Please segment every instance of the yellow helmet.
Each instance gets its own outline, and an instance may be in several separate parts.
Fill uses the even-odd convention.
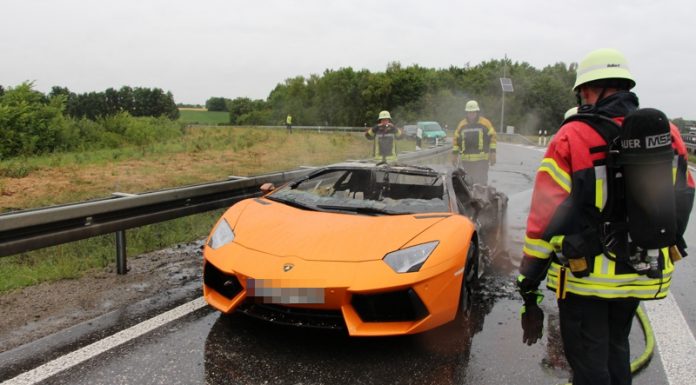
[[[471,112],[480,111],[479,105],[478,105],[477,101],[473,100],[471,100],[467,102],[465,106],[465,111],[467,112]]]
[[[580,63],[577,68],[576,75],[576,79],[573,90],[577,90],[578,87],[589,82],[602,79],[625,79],[630,82],[629,89],[635,87],[635,81],[629,70],[628,63],[623,54],[617,50],[613,49],[599,49],[589,53]]]
[[[578,110],[578,107],[572,107],[565,112],[564,116],[564,120],[573,115],[577,114]]]
[[[389,111],[384,110],[379,113],[378,120],[387,119],[392,119],[390,114]]]

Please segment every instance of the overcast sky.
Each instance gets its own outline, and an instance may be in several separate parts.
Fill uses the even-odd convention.
[[[693,0],[651,1],[486,0],[482,1],[405,0],[391,1],[348,0],[342,1],[318,0],[132,0],[106,1],[68,0],[0,0],[0,85],[13,87],[24,81],[34,81],[36,90],[47,92],[56,84],[78,93],[130,86],[157,87],[172,92],[177,103],[203,104],[210,96],[266,98],[275,85],[290,77],[323,74],[324,70],[345,67],[383,72],[389,62],[397,61],[406,66],[414,64],[432,68],[471,65],[506,56],[514,61],[528,63],[539,69],[558,62],[579,62],[586,53],[597,48],[617,48],[627,55],[642,107],[658,107],[674,118],[696,119],[695,87],[696,49],[696,4]]]

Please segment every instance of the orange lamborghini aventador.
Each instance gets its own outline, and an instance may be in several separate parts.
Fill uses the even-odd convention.
[[[468,306],[470,285],[483,271],[484,252],[490,252],[503,237],[507,197],[490,187],[471,184],[463,171],[453,167],[434,168],[345,163],[320,168],[303,178],[276,188],[261,197],[241,201],[227,210],[212,231],[204,248],[204,296],[209,304],[223,313],[236,311],[277,323],[326,328],[344,328],[351,336],[377,336],[419,333],[451,321]]]

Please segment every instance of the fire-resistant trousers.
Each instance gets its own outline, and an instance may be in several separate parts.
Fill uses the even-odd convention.
[[[460,167],[469,175],[474,183],[486,185],[488,180],[489,162],[488,160],[466,161],[462,160],[460,163]]]
[[[561,335],[566,357],[573,371],[573,385],[629,385],[633,382],[630,367],[630,357],[629,336],[633,320],[639,301],[634,299],[606,300],[569,294],[565,299],[558,299]]]

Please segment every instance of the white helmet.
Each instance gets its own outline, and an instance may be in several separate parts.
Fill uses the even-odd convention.
[[[467,102],[465,106],[465,111],[468,112],[475,112],[480,111],[479,105],[478,105],[477,101],[473,100],[471,100]]]
[[[384,110],[379,113],[378,120],[387,119],[391,120],[392,119],[390,114],[389,111],[385,110]]]
[[[572,90],[577,90],[579,86],[596,80],[607,79],[625,79],[629,84],[629,89],[634,87],[636,83],[629,69],[627,61],[625,57],[620,51],[613,49],[598,49],[588,54],[579,64],[576,71],[576,80]]]

